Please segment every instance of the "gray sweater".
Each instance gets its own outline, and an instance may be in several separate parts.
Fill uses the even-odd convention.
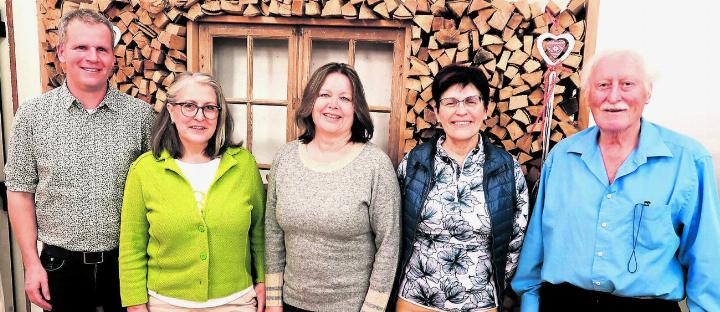
[[[355,149],[359,153],[346,164],[329,169],[302,160],[300,149],[305,147],[296,140],[285,145],[275,157],[269,179],[265,234],[266,238],[265,265],[267,306],[280,306],[283,302],[306,310],[319,311],[384,311],[388,301],[398,261],[400,226],[400,196],[398,183],[388,156],[370,142]]]

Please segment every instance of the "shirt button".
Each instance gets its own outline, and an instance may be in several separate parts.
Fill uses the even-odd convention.
[[[607,199],[612,199],[613,197],[613,195],[611,194],[607,194],[606,198],[607,196]]]
[[[601,257],[605,254],[601,251],[599,252],[597,252],[597,256],[600,257]]]
[[[199,225],[198,228],[199,232],[204,232],[205,230],[205,229],[204,225]]]
[[[601,225],[602,228],[606,228],[607,227],[607,223],[606,222],[602,222]]]
[[[200,255],[200,259],[204,261],[205,260],[207,259],[207,255],[205,253],[201,253]]]
[[[595,281],[594,284],[595,286],[599,286],[602,284],[598,281]]]

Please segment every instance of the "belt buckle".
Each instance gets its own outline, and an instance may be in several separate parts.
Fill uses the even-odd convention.
[[[104,262],[104,252],[83,252],[83,263],[86,264],[100,264]],[[92,254],[100,254],[99,261],[93,257]],[[89,257],[87,256],[92,255]]]

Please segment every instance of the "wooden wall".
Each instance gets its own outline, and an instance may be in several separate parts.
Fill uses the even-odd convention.
[[[104,13],[123,33],[115,53],[119,67],[111,82],[121,90],[161,108],[166,98],[165,91],[174,78],[174,73],[185,71],[187,64],[187,22],[201,20],[203,16],[228,15],[287,18],[298,17],[324,19],[377,20],[404,20],[411,29],[410,49],[403,98],[406,105],[404,130],[401,134],[400,143],[406,152],[418,143],[431,137],[436,123],[430,89],[434,75],[442,67],[455,62],[479,67],[485,72],[491,84],[491,102],[484,130],[493,140],[518,158],[531,184],[538,179],[541,153],[540,126],[531,128],[542,108],[542,78],[546,67],[533,44],[540,33],[548,32],[551,20],[549,12],[556,16],[562,31],[571,33],[577,42],[571,54],[564,62],[569,71],[561,73],[555,91],[555,111],[551,136],[553,143],[587,126],[588,110],[578,101],[579,69],[586,57],[594,53],[595,32],[598,0],[572,0],[564,11],[551,1],[546,8],[521,0],[513,3],[500,0],[288,0],[38,0],[43,87],[47,90],[62,83],[62,69],[54,52],[58,42],[57,25],[62,12],[81,7],[90,8]]]

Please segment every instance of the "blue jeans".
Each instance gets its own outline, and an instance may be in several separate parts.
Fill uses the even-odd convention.
[[[85,254],[64,249],[56,246],[46,245],[41,252],[40,260],[48,275],[48,282],[51,300],[52,312],[95,312],[97,307],[102,307],[104,312],[112,312],[127,311],[121,306],[119,286],[118,253],[117,249],[100,253]]]

